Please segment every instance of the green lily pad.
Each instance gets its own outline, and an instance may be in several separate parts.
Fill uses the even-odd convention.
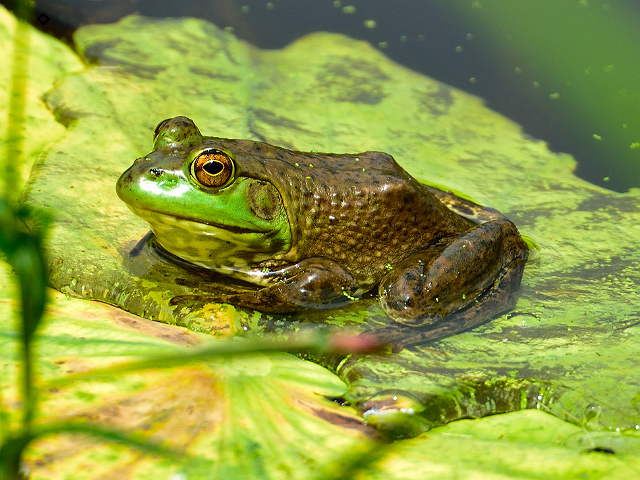
[[[40,391],[36,423],[85,420],[89,423],[139,434],[185,454],[181,463],[174,458],[160,458],[80,434],[65,434],[39,438],[29,447],[25,461],[32,478],[99,478],[103,475],[131,478],[167,478],[167,474],[184,472],[190,478],[209,478],[215,471],[222,478],[287,478],[287,472],[294,472],[299,479],[330,471],[334,463],[342,461],[344,450],[356,455],[368,450],[379,435],[373,427],[365,426],[353,408],[342,406],[328,399],[341,394],[346,387],[336,376],[319,366],[286,353],[257,354],[240,357],[222,357],[183,366],[89,378],[61,387],[47,388],[48,381],[152,355],[177,354],[192,346],[214,341],[210,336],[140,318],[108,305],[74,299],[52,291],[43,327],[39,330],[35,346],[37,381]],[[0,444],[11,429],[17,430],[20,418],[17,371],[19,339],[15,334],[18,311],[11,286],[15,280],[4,263],[0,262],[0,385],[0,415],[2,423]]]
[[[86,436],[67,434],[41,438],[28,448],[24,467],[33,479],[106,478],[153,479],[182,474],[191,479],[218,477],[231,478],[329,478],[365,454],[371,459],[360,466],[358,478],[412,479],[417,478],[514,478],[541,471],[556,478],[622,479],[631,477],[639,467],[640,445],[637,433],[593,433],[539,411],[529,410],[477,420],[455,422],[412,439],[374,446],[375,432],[364,425],[352,409],[329,401],[323,396],[340,394],[346,386],[323,368],[282,353],[244,358],[211,361],[184,366],[96,378],[41,392],[37,422],[85,419],[92,423],[122,428],[183,451],[182,461],[153,456],[116,444],[109,444]],[[44,387],[49,380],[147,355],[174,352],[207,341],[209,336],[143,319],[104,304],[79,300],[51,292],[49,307],[36,344],[38,384]],[[16,370],[17,337],[12,334],[17,311],[11,286],[14,281],[5,264],[0,262],[0,334],[1,382],[0,410],[11,413],[11,425],[20,422]],[[8,430],[2,428],[0,442]]]
[[[346,462],[368,448],[367,431],[355,426],[361,422],[346,408],[333,406],[311,391],[333,395],[345,388],[324,370],[282,353],[269,359],[271,376],[257,363],[237,365],[204,364],[201,368],[185,367],[82,384],[47,393],[37,420],[78,413],[152,435],[158,432],[187,441],[189,458],[184,466],[116,445],[109,446],[66,435],[34,443],[24,464],[33,479],[82,478],[165,478],[182,471],[190,478],[210,478],[219,472],[229,478],[324,478],[335,469],[322,469],[319,462],[329,461],[340,473]],[[455,422],[409,440],[399,441],[375,449],[374,464],[364,463],[355,478],[491,478],[536,477],[608,479],[631,478],[639,468],[636,432],[589,432],[599,425],[589,422],[578,428],[540,411],[530,410],[469,421]],[[54,294],[38,343],[37,377],[42,380],[139,356],[167,352],[202,341],[203,337],[177,327],[146,321],[100,303],[86,302]],[[0,410],[10,410],[14,424],[19,419],[15,388],[18,358],[15,330],[15,292],[5,265],[0,262],[0,355],[3,359],[0,368]],[[188,407],[207,415],[202,405],[216,398],[216,388],[206,389],[209,380],[241,398],[238,409],[225,410],[218,430],[199,424],[189,431],[193,417]],[[298,398],[303,401],[285,404],[289,408],[303,407],[298,415],[283,414],[291,428],[277,425],[278,408],[260,401],[250,403],[240,381],[253,391],[263,385],[270,396],[275,388],[284,386],[287,392],[276,392],[277,400]],[[596,352],[606,356],[598,366],[601,376],[592,380],[614,384],[607,376],[624,366],[616,364],[615,352],[597,347]],[[437,369],[448,362],[440,355],[467,335],[449,338],[450,344],[437,351],[432,348],[443,344],[439,341],[423,352]],[[547,353],[561,364],[568,354],[580,353],[580,337],[570,337],[576,347]],[[636,332],[622,320],[610,330],[616,338]],[[468,361],[468,379],[490,361],[482,355],[477,362]],[[514,365],[530,351],[539,355],[530,362],[544,358],[545,352],[520,346],[522,356],[514,355]],[[195,388],[177,392],[166,383],[175,382]],[[274,429],[286,435],[275,439],[264,434],[265,428]],[[630,397],[623,392],[618,403],[627,406]],[[597,405],[591,405],[589,419],[598,415]],[[344,319],[337,315],[326,320],[339,324]],[[324,422],[317,423],[317,412],[325,412]],[[397,367],[397,379],[410,373]],[[315,420],[307,408],[314,399]],[[347,418],[345,428],[337,428],[340,418]],[[625,310],[608,318],[624,319]],[[229,386],[219,375],[229,373]],[[568,168],[558,168],[558,174],[566,175]],[[359,381],[351,368],[351,382]],[[522,297],[540,295],[531,290]],[[333,454],[343,448],[345,456]],[[622,287],[625,297],[632,292]],[[1,428],[0,440],[7,432]],[[568,291],[550,293],[569,295]],[[269,409],[261,415],[261,406]],[[588,357],[589,345],[583,355]]]
[[[521,478],[596,479],[619,478],[635,478],[639,464],[637,453],[639,445],[637,436],[600,433],[593,434],[535,410],[528,410],[484,418],[480,420],[464,420],[446,425],[412,439],[395,442],[385,451],[385,455],[358,478],[377,479],[393,478],[412,479],[416,478],[437,479],[447,478],[499,480]]]
[[[199,278],[186,280],[184,272],[149,253],[132,258],[129,254],[149,228],[116,199],[114,184],[121,172],[137,157],[150,151],[152,130],[160,120],[177,115],[191,116],[204,134],[236,138],[252,138],[295,149],[340,152],[379,150],[391,153],[415,178],[459,190],[481,203],[501,210],[541,248],[527,266],[516,311],[466,333],[394,354],[315,359],[334,369],[348,384],[347,398],[371,422],[395,436],[414,435],[455,419],[537,407],[593,429],[636,429],[640,421],[637,406],[638,381],[627,373],[634,368],[638,315],[640,192],[618,194],[592,185],[572,175],[576,163],[571,157],[550,152],[545,144],[526,137],[517,125],[486,108],[481,100],[394,64],[368,44],[334,34],[312,34],[279,51],[261,51],[203,21],[189,19],[156,21],[130,16],[115,25],[83,27],[75,34],[76,47],[89,67],[81,73],[65,76],[46,96],[47,104],[68,132],[38,163],[23,198],[26,203],[54,210],[57,218],[47,247],[53,286],[66,293],[108,302],[148,318],[221,335],[250,330],[257,333],[308,324],[326,324],[358,331],[390,323],[374,302],[360,302],[338,312],[316,312],[294,317],[275,317],[214,304],[185,306],[168,305],[171,297],[206,291]]]

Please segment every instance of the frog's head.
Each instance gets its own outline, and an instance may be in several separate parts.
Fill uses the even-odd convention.
[[[170,252],[194,264],[217,269],[242,270],[252,263],[262,261],[289,250],[291,243],[291,230],[281,195],[276,187],[267,180],[250,175],[249,170],[239,168],[233,150],[234,142],[210,137],[203,137],[193,121],[185,117],[176,117],[161,122],[154,132],[154,151],[138,159],[118,180],[116,189],[119,196],[135,214],[147,221],[161,246]]]

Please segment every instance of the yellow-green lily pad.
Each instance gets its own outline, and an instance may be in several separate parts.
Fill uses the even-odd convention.
[[[66,297],[58,292],[51,292],[49,305],[34,346],[36,386],[40,390],[35,431],[49,423],[84,422],[142,436],[180,453],[177,457],[160,457],[77,432],[40,437],[30,445],[25,458],[25,467],[34,479],[83,478],[124,478],[166,478],[170,474],[185,474],[189,478],[292,478],[306,478],[331,472],[336,466],[348,461],[345,451],[354,457],[369,450],[379,435],[372,426],[365,426],[355,410],[329,400],[345,391],[345,385],[337,376],[319,366],[286,353],[264,353],[232,357],[220,357],[187,365],[125,373],[115,372],[109,376],[91,377],[91,371],[156,355],[181,354],[191,347],[217,341],[210,336],[140,318],[108,305]],[[15,334],[19,312],[11,286],[15,280],[4,262],[0,262],[0,444],[19,427],[21,402],[18,392],[19,337]],[[61,386],[55,380],[86,372],[89,376]]]
[[[191,19],[154,21],[130,16],[117,24],[85,27],[76,32],[75,44],[88,69],[62,78],[46,96],[48,106],[68,131],[37,164],[23,199],[28,204],[52,210],[57,218],[47,246],[53,286],[66,293],[108,302],[145,317],[221,335],[251,330],[258,333],[309,324],[325,324],[357,331],[391,323],[374,302],[363,301],[341,311],[311,313],[294,317],[274,317],[214,304],[186,306],[168,305],[173,296],[200,292],[207,287],[157,257],[129,255],[149,228],[116,199],[114,184],[121,172],[137,157],[150,151],[152,130],[160,120],[181,114],[193,119],[204,134],[235,138],[250,138],[297,149],[335,152],[386,151],[418,179],[452,188],[505,213],[541,250],[526,268],[516,311],[466,333],[394,354],[315,359],[332,368],[349,384],[346,397],[370,422],[395,435],[413,435],[455,419],[537,407],[593,429],[636,429],[640,421],[636,406],[638,381],[628,373],[634,368],[638,316],[640,192],[618,194],[592,185],[573,176],[574,159],[550,152],[544,143],[526,137],[517,125],[485,107],[481,100],[394,64],[368,44],[335,34],[319,33],[305,37],[279,51],[260,51],[205,22]]]
[[[637,433],[593,433],[539,411],[529,410],[475,420],[455,422],[412,439],[375,445],[376,431],[363,425],[353,409],[328,401],[325,395],[341,394],[345,385],[324,369],[284,353],[205,362],[185,366],[87,379],[47,390],[46,381],[148,355],[173,352],[207,341],[208,335],[195,334],[183,328],[145,320],[104,304],[74,299],[52,292],[42,328],[38,332],[36,372],[41,393],[36,425],[46,421],[85,419],[88,423],[119,427],[182,451],[180,458],[165,458],[79,434],[65,434],[40,438],[29,447],[23,466],[33,480],[72,478],[97,479],[108,477],[137,479],[168,478],[204,479],[213,477],[274,479],[289,478],[339,478],[350,465],[367,455],[351,478],[411,479],[448,477],[502,479],[539,473],[556,478],[624,479],[632,477],[637,468],[640,450]],[[14,280],[4,263],[0,263],[0,297],[1,381],[0,410],[12,413],[11,427],[18,426],[20,404],[15,390],[17,338],[13,332],[18,311],[10,287]],[[3,423],[0,441],[9,433]]]
[[[34,29],[28,29],[28,38],[24,38],[19,42],[14,42],[17,26],[15,18],[6,10],[0,7],[0,57],[2,65],[0,72],[0,110],[3,114],[0,130],[0,155],[4,156],[7,142],[19,142],[17,137],[7,138],[7,125],[9,106],[15,93],[11,88],[13,77],[12,63],[14,56],[22,57],[28,61],[18,67],[19,76],[27,79],[25,95],[24,114],[28,123],[29,138],[23,145],[23,156],[32,161],[20,163],[14,158],[0,160],[0,167],[3,171],[0,191],[8,198],[17,199],[21,189],[28,179],[32,163],[35,159],[51,146],[52,142],[61,136],[65,130],[63,126],[53,120],[50,112],[40,97],[50,88],[55,79],[68,72],[81,70],[84,66],[70,48],[61,42],[54,42],[46,35]],[[5,186],[3,182],[13,182]]]

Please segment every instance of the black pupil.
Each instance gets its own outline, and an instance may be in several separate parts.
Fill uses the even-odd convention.
[[[202,169],[210,175],[214,176],[220,174],[224,169],[224,165],[220,162],[216,160],[210,160],[202,166]]]

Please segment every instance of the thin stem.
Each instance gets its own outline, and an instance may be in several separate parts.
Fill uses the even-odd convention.
[[[15,188],[21,183],[18,168],[24,160],[24,128],[26,116],[26,95],[28,79],[28,65],[31,35],[29,22],[32,18],[34,6],[32,0],[18,0],[16,7],[17,23],[13,43],[11,93],[9,105],[5,156],[4,175],[3,196],[9,204],[14,203],[17,199],[19,189]],[[22,361],[23,393],[23,428],[27,431],[30,426],[33,412],[32,383],[32,370],[30,342],[25,328],[23,332]],[[29,288],[29,285],[21,285],[21,288]]]
[[[23,370],[22,374],[23,386],[23,417],[22,424],[24,432],[28,432],[30,429],[33,413],[34,400],[33,395],[33,375],[31,349],[31,342],[24,342],[22,348],[22,362]]]

